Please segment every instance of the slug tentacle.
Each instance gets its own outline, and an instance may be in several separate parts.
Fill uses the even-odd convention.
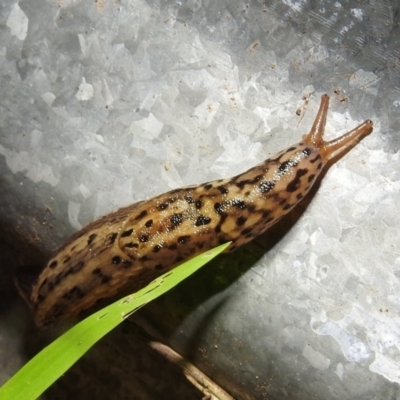
[[[325,94],[321,98],[320,107],[311,130],[308,134],[303,136],[303,140],[308,144],[312,145],[319,149],[322,157],[327,160],[331,159],[342,151],[346,151],[350,148],[354,147],[362,138],[370,134],[373,129],[373,123],[371,120],[367,120],[352,130],[339,137],[327,142],[323,140],[323,135],[325,128],[329,103],[329,96]]]
[[[93,222],[74,235],[50,260],[37,278],[30,292],[26,292],[26,284],[20,284],[20,290],[32,308],[37,326],[46,326],[56,322],[80,316],[103,300],[128,291],[141,288],[162,273],[206,250],[228,241],[233,242],[227,251],[232,251],[261,234],[294,208],[309,191],[329,159],[348,150],[364,137],[372,132],[372,122],[368,120],[353,130],[332,141],[324,141],[323,136],[330,97],[324,95],[316,118],[310,133],[303,137],[303,141],[284,150],[245,172],[234,177],[173,190],[149,200],[140,202],[121,209]]]

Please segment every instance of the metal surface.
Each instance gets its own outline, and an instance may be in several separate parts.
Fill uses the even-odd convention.
[[[400,79],[399,2],[255,1],[246,2],[164,1],[87,2],[83,1],[3,1],[0,7],[0,185],[0,219],[2,232],[17,249],[25,264],[35,264],[47,258],[70,234],[93,219],[120,207],[173,188],[239,173],[277,151],[297,142],[311,125],[322,92],[332,96],[327,135],[331,137],[367,118],[374,120],[375,132],[330,169],[316,192],[267,236],[210,266],[142,314],[164,335],[174,348],[184,354],[236,398],[277,399],[400,399],[400,327],[398,294],[400,289],[399,218]],[[10,316],[16,309],[4,310],[1,331],[10,332]],[[3,276],[10,276],[9,264],[2,264]],[[112,375],[122,382],[127,376],[114,371]],[[121,340],[113,344],[125,348]]]

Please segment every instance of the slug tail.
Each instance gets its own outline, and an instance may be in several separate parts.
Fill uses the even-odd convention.
[[[321,98],[320,107],[311,130],[308,134],[303,137],[303,139],[307,144],[312,145],[320,150],[321,156],[327,161],[339,154],[344,153],[353,147],[366,136],[370,134],[373,130],[373,123],[371,120],[367,120],[352,130],[335,139],[328,141],[324,141],[323,137],[329,104],[329,96],[325,94]]]
[[[37,280],[38,275],[41,269],[43,269],[38,266],[34,265],[29,265],[25,266],[22,266],[17,269],[16,276],[14,276],[14,283],[20,295],[28,304],[32,309],[31,297],[32,299],[32,289]]]

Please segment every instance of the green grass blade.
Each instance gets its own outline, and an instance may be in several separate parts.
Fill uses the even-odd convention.
[[[228,247],[230,243],[227,243],[204,253],[186,262],[161,276],[139,291],[132,295],[127,296],[95,313],[76,325],[45,348],[37,355],[20,369],[13,377],[0,388],[0,400],[33,400],[37,398],[95,344],[99,340],[131,314],[144,305],[165,293],[197,270]]]

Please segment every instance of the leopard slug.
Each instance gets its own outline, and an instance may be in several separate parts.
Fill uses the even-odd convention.
[[[336,156],[344,153],[373,131],[373,122],[368,120],[340,137],[330,141],[324,141],[323,136],[329,103],[329,95],[323,95],[318,113],[310,132],[304,136],[301,142],[273,156],[262,163],[237,176],[173,190],[146,201],[142,201],[109,214],[91,223],[75,234],[58,251],[41,272],[28,292],[20,286],[20,291],[32,308],[36,324],[40,327],[48,326],[60,321],[78,317],[103,300],[129,290],[139,289],[159,275],[174,267],[183,261],[225,242],[232,241],[228,251],[232,251],[264,232],[291,210],[307,194],[328,161]]]

